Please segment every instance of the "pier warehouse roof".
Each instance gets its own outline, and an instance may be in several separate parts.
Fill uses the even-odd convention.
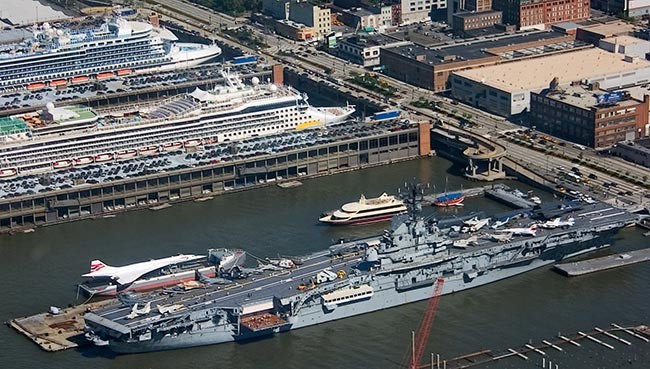
[[[69,16],[63,13],[59,8],[55,9],[36,0],[2,0],[0,3],[0,29],[5,25],[20,26],[29,25],[34,23],[55,21],[69,18]]]
[[[565,35],[559,32],[551,31],[549,32],[536,32],[506,36],[433,47],[426,47],[415,45],[407,45],[382,49],[380,57],[381,63],[385,68],[384,73],[393,77],[420,87],[440,91],[449,89],[448,80],[451,72],[469,68],[473,68],[507,62],[523,58],[532,58],[554,53],[566,52],[573,49],[587,47],[585,43],[578,41],[571,35]]]
[[[609,52],[596,48],[583,50],[524,60],[455,72],[451,78],[452,94],[458,99],[500,115],[507,116],[518,114],[529,109],[531,91],[543,89],[548,86],[550,81],[556,78],[561,86],[574,81],[580,81],[589,83],[598,82],[601,88],[606,89],[620,88],[648,82],[650,78],[650,61]]]

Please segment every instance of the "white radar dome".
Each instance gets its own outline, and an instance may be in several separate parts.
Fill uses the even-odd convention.
[[[366,249],[365,256],[365,260],[368,262],[377,262],[379,258],[378,259],[378,254],[377,250],[374,247]]]
[[[276,85],[272,85],[269,87],[270,91],[274,92],[277,91],[277,87]]]
[[[55,107],[53,103],[52,102],[48,102],[46,105],[46,109],[49,111],[52,111]]]
[[[258,77],[254,77],[251,79],[251,83],[254,85],[258,85],[260,82],[259,78]]]

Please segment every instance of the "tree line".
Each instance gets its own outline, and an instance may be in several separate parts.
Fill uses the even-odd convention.
[[[234,16],[240,16],[246,12],[252,11],[253,12],[260,12],[262,8],[262,0],[192,0],[193,2],[215,10],[224,13]]]

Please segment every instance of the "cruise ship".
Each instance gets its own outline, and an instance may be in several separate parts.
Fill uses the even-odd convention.
[[[58,29],[47,23],[33,29],[33,38],[14,44],[0,45],[0,89],[25,88],[34,90],[43,88],[83,82],[93,79],[104,79],[139,72],[166,70],[194,66],[220,55],[222,50],[215,44],[207,45],[192,43],[178,43],[175,35],[169,31],[157,28],[148,23],[136,21],[128,21],[122,18],[117,18],[99,26],[85,29]]]
[[[368,199],[362,194],[359,201],[345,204],[338,210],[337,210],[318,219],[322,222],[335,225],[365,224],[389,220],[395,215],[406,213],[407,209],[403,201],[394,196],[384,193],[378,197]]]
[[[33,173],[155,154],[161,152],[171,152],[221,142],[321,126],[344,121],[355,111],[354,106],[338,107],[314,107],[309,104],[307,95],[287,86],[278,86],[268,82],[262,84],[256,76],[246,85],[236,74],[224,69],[221,73],[225,83],[210,92],[196,88],[192,93],[178,95],[147,106],[129,107],[122,111],[113,111],[108,115],[101,116],[91,108],[80,106],[56,107],[50,102],[43,111],[0,119],[0,175],[10,177],[25,173]]]
[[[203,288],[164,295],[155,293],[140,297],[138,304],[117,301],[84,315],[87,337],[92,342],[119,353],[131,353],[182,348],[228,342],[240,342],[415,302],[480,286],[553,264],[560,260],[603,248],[610,244],[618,230],[637,221],[637,216],[603,203],[588,204],[572,202],[550,204],[534,210],[519,210],[518,219],[507,222],[510,229],[499,230],[483,229],[462,234],[453,230],[462,220],[451,218],[438,220],[404,216],[400,217],[381,235],[363,240],[333,245],[328,249],[300,258],[300,263],[286,263],[284,268],[268,266],[231,286],[207,285]],[[571,226],[550,228],[539,227],[536,232],[526,233],[516,230],[538,224],[543,224],[558,216],[574,218]],[[460,246],[458,240],[475,240]],[[364,339],[363,332],[358,332],[359,339]],[[399,314],[392,314],[394,319],[399,319]],[[500,213],[495,219],[505,216]]]

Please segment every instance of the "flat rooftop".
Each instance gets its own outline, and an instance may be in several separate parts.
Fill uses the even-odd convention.
[[[463,31],[463,36],[466,38],[494,37],[496,36],[513,34],[516,32],[504,29],[502,25],[493,25],[488,27],[468,30]]]
[[[624,148],[627,147],[632,149],[638,151],[650,154],[650,138],[644,138],[634,141],[630,141],[620,142],[616,144],[616,147]]]
[[[512,49],[513,45],[547,40],[550,45],[554,40],[566,37],[564,34],[554,31],[543,31],[503,36],[474,41],[469,41],[456,44],[436,47],[425,47],[414,45],[406,45],[387,49],[389,50],[415,60],[419,56],[425,56],[422,62],[431,65],[441,65],[461,61],[474,60],[499,55],[489,50],[499,48],[505,48]],[[509,59],[524,55],[513,55],[509,57],[504,53],[503,57]],[[546,51],[557,51],[561,49],[559,45],[557,49]],[[571,49],[572,45],[566,45]],[[531,55],[536,52],[531,51]]]
[[[643,40],[639,38],[627,35],[620,35],[622,36],[617,36],[605,38],[606,39],[600,40],[603,41],[613,43],[617,43],[620,45],[632,45],[639,44],[644,43],[642,44],[647,44],[648,42],[647,40]]]
[[[601,36],[604,38],[610,37],[618,35],[624,35],[633,33],[636,28],[634,25],[620,21],[607,23],[589,26],[580,28],[584,30]]]
[[[548,98],[583,109],[589,109],[598,105],[598,96],[609,93],[607,91],[599,90],[589,90],[585,85],[579,85],[577,86],[573,86],[561,87],[559,91],[554,92],[550,92],[546,89],[541,92],[541,94]],[[640,102],[633,99],[629,99],[625,100],[619,101],[613,106],[618,106],[625,107],[637,105]]]
[[[284,19],[280,19],[282,20],[277,20],[278,23],[282,23],[295,28],[299,29],[308,28],[312,28],[302,23],[297,22],[290,20]]]
[[[446,31],[440,27],[414,24],[402,27],[398,31],[389,33],[387,34],[390,36],[400,40],[409,41],[422,46],[433,46],[444,45],[442,44],[453,42],[451,30]]]
[[[491,10],[485,10],[487,11],[482,11],[478,12],[474,11],[465,11],[453,14],[454,17],[463,18],[471,18],[479,16],[496,15],[501,15],[502,13],[501,11]]]
[[[638,100],[643,100],[645,95],[650,95],[650,84],[641,84],[643,85],[639,85],[630,87],[626,87],[625,90],[629,92],[631,97],[632,97]]]
[[[355,8],[353,9],[340,9],[341,13],[346,13],[361,17],[369,16],[372,15],[377,14],[366,8]]]
[[[382,34],[362,35],[356,35],[350,36],[342,39],[341,42],[345,42],[362,47],[383,46],[391,44],[404,43],[405,41],[386,36]]]
[[[638,59],[632,62],[623,61],[623,55],[611,53],[598,48],[590,48],[581,50],[490,66],[455,72],[455,74],[487,85],[508,92],[538,90],[544,88],[556,76],[562,85],[574,81],[650,68],[650,61]]]
[[[48,21],[60,20],[70,18],[63,11],[55,9],[48,5],[45,5],[37,0],[2,0],[0,3],[0,28],[4,25],[10,25],[19,26]]]

